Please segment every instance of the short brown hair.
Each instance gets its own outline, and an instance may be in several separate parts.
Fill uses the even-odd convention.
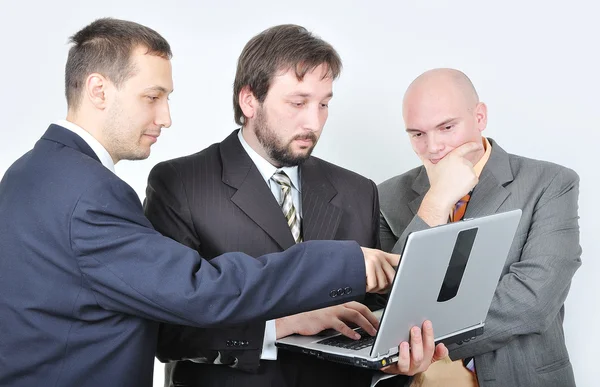
[[[65,71],[65,92],[69,108],[77,108],[81,99],[81,92],[87,77],[93,73],[100,73],[109,79],[118,87],[136,72],[130,61],[131,53],[139,47],[146,47],[148,54],[156,55],[171,60],[172,54],[169,43],[157,32],[147,27],[134,22],[109,18],[102,18],[93,22],[72,36],[68,42],[75,44],[69,50]]]
[[[342,70],[342,63],[338,54],[330,44],[315,36],[302,26],[287,24],[272,27],[253,37],[245,46],[238,60],[233,90],[233,102],[235,121],[238,125],[244,125],[244,115],[239,103],[239,93],[247,85],[260,103],[264,102],[272,80],[278,72],[294,69],[298,80],[302,80],[305,74],[313,70],[320,65],[324,64],[328,67],[325,76],[336,80]]]

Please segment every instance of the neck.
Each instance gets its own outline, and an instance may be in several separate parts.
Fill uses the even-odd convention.
[[[115,166],[120,159],[116,158],[110,150],[103,136],[102,137],[101,125],[98,125],[98,120],[87,118],[87,115],[80,112],[69,109],[67,115],[66,120],[78,126],[87,132],[99,142],[107,151],[111,157],[112,160]]]

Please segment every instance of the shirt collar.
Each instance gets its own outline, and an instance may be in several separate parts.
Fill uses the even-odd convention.
[[[90,147],[92,149],[103,165],[114,173],[115,173],[114,163],[110,155],[107,150],[103,147],[101,143],[88,132],[79,126],[73,123],[66,120],[59,120],[54,123],[71,131],[83,139]]]
[[[484,145],[485,150],[484,154],[480,160],[475,164],[473,168],[475,173],[478,178],[480,177],[482,171],[490,157],[491,153],[491,148],[492,148],[490,143],[486,137],[482,137],[483,147]]]
[[[299,175],[299,170],[298,166],[286,167],[277,168],[264,158],[261,156],[247,143],[242,134],[243,127],[238,133],[238,138],[242,146],[256,166],[266,183],[269,184],[269,181],[274,173],[279,170],[285,172],[290,179],[294,188],[300,192]]]

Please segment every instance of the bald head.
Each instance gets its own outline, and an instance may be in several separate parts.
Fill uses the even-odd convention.
[[[458,97],[467,109],[473,109],[479,102],[479,97],[470,79],[462,72],[458,70],[449,68],[438,68],[426,72],[417,77],[409,86],[404,96],[404,108],[408,104],[412,103],[415,99],[419,100],[427,97],[432,98],[438,97],[442,94],[452,95],[452,97]]]
[[[479,101],[479,97],[470,79],[462,71],[446,68],[440,68],[427,71],[415,79],[409,86],[404,96],[403,103],[403,114],[406,130],[410,136],[413,149],[423,158],[438,160],[444,157],[451,150],[467,142],[482,142],[481,133],[485,128],[487,123],[487,107]]]

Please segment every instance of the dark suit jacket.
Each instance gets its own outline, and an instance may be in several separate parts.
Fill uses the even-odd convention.
[[[474,357],[480,387],[526,386],[531,387],[574,387],[575,382],[564,339],[563,327],[564,303],[574,274],[581,264],[579,239],[578,210],[579,178],[574,171],[552,163],[529,159],[507,153],[491,138],[492,150],[490,157],[483,170],[466,209],[465,217],[473,218],[516,209],[522,209],[522,217],[485,322],[485,334],[460,345],[449,345],[451,359]],[[424,167],[419,167],[379,184],[381,206],[381,236],[382,248],[387,251],[401,252],[408,233],[428,227],[416,214],[429,187],[429,181]]]
[[[280,251],[294,245],[294,240],[279,205],[259,171],[240,143],[236,130],[222,142],[193,155],[158,164],[150,174],[145,207],[147,216],[158,231],[197,250],[202,256],[209,258],[230,251],[242,251],[253,256]],[[304,240],[356,240],[361,246],[378,247],[379,209],[376,187],[373,182],[359,175],[311,156],[300,168]],[[173,380],[198,385],[209,385],[202,373],[222,372],[228,374],[214,383],[221,386],[227,380],[232,385],[246,385],[272,383],[241,371],[257,372],[263,343],[265,323],[261,322],[230,329],[195,329],[173,326],[164,326],[159,339],[158,358],[163,361],[194,359],[211,362],[220,354],[220,362],[231,365],[236,360],[236,370],[222,371],[226,366],[208,366],[185,362],[174,363],[167,366],[167,374],[173,372]],[[286,357],[285,351],[279,351],[279,357]],[[267,292],[279,292],[274,287]],[[336,368],[330,362],[328,368]],[[324,256],[323,264],[329,259]]]
[[[17,386],[151,386],[159,321],[204,327],[240,323],[279,316],[350,300],[365,293],[365,272],[363,256],[356,242],[311,242],[296,246],[284,253],[256,259],[241,253],[232,253],[208,262],[201,260],[197,252],[163,236],[152,228],[133,189],[102,165],[88,145],[78,136],[64,128],[52,125],[31,151],[11,165],[0,184],[0,386]],[[352,295],[329,296],[332,289],[353,287]]]

